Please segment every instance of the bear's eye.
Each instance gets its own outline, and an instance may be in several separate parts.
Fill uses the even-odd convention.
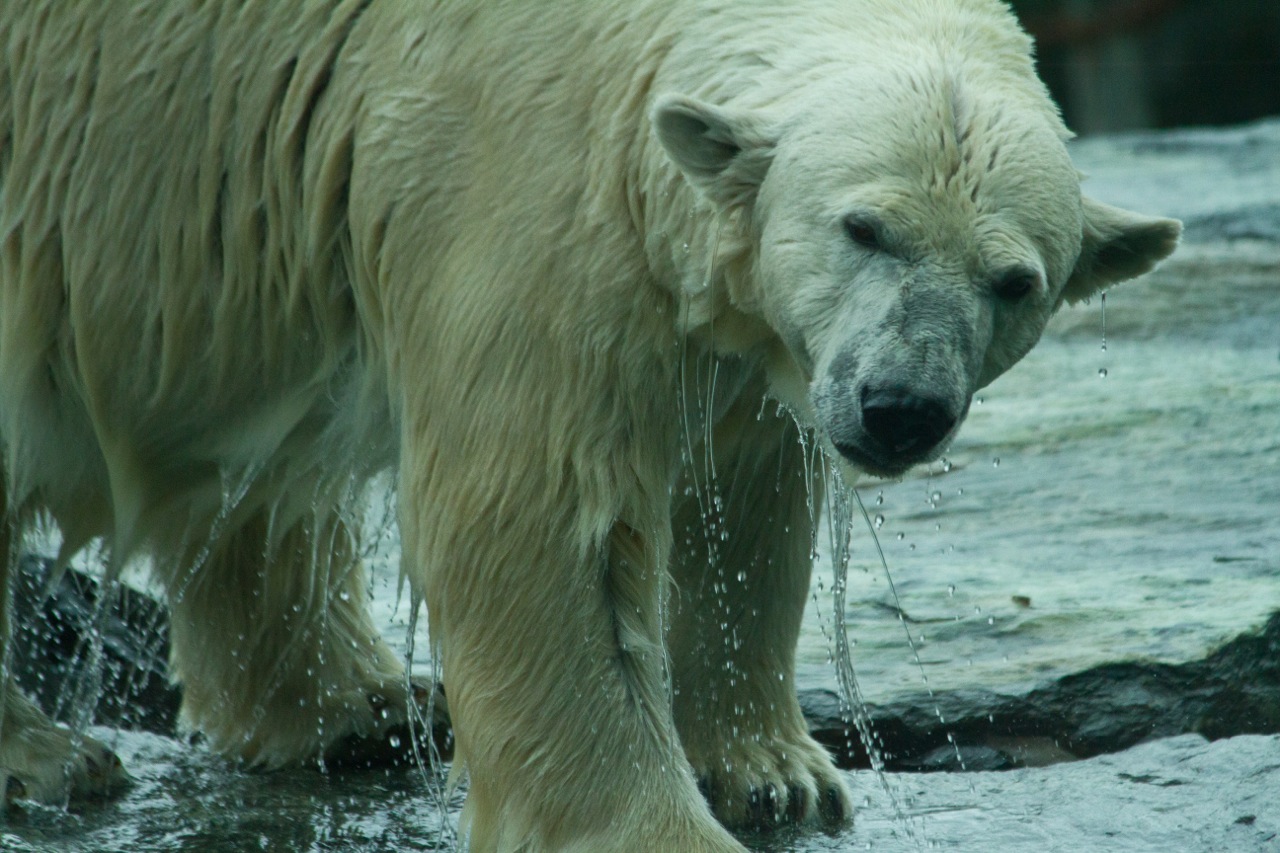
[[[996,281],[994,288],[996,295],[1002,299],[1011,302],[1020,300],[1034,290],[1038,281],[1037,274],[1029,270],[1016,270],[1005,274]]]
[[[883,249],[878,229],[875,224],[861,218],[851,217],[845,221],[845,228],[849,237],[855,244],[870,250],[878,250]]]

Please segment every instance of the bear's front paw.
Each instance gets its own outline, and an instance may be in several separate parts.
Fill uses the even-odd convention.
[[[850,792],[825,749],[805,733],[790,738],[750,739],[725,743],[716,757],[691,758],[702,791],[717,818],[727,826],[736,829],[771,829],[786,824],[820,823],[837,824],[851,818],[853,810]]]
[[[130,778],[115,753],[96,739],[86,736],[77,737],[62,726],[43,731],[29,732],[26,742],[7,744],[0,765],[0,788],[4,792],[0,812],[11,802],[26,800],[49,804],[79,802],[113,796],[128,786]]]

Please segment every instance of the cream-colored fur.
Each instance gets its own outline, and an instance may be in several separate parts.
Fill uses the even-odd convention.
[[[0,414],[11,530],[44,513],[58,522],[69,552],[105,536],[113,567],[150,554],[173,607],[173,669],[185,687],[184,716],[219,751],[271,766],[308,760],[379,725],[375,711],[404,676],[363,609],[364,576],[349,534],[361,486],[380,470],[397,472],[405,571],[427,600],[469,793],[463,821],[473,851],[740,851],[712,814],[734,826],[847,817],[850,797],[826,754],[808,737],[794,697],[794,647],[808,579],[812,508],[797,429],[868,470],[893,474],[942,445],[868,450],[859,391],[889,380],[954,411],[953,433],[974,390],[1018,360],[1059,304],[1150,268],[1176,241],[1177,226],[1082,201],[1056,113],[1033,75],[1028,42],[996,0],[612,0],[597,2],[355,0],[24,2],[0,8]],[[60,767],[78,761],[70,741],[23,753],[33,734],[55,731],[6,685],[0,766],[43,800],[67,794]],[[1012,268],[1031,281],[1025,298],[993,293]],[[845,223],[868,216],[880,241],[852,241]],[[764,393],[784,401],[792,414],[760,413]]]

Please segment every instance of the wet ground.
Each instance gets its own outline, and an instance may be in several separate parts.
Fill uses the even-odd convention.
[[[1280,121],[1240,129],[1152,134],[1076,143],[1077,164],[1091,176],[1086,189],[1105,200],[1187,220],[1186,245],[1158,273],[1110,292],[1103,301],[1067,311],[1028,359],[985,391],[946,461],[899,484],[864,483],[860,491],[889,568],[887,577],[868,529],[855,534],[846,613],[861,692],[872,703],[905,701],[929,708],[929,694],[971,689],[1018,695],[1099,664],[1127,661],[1178,663],[1201,659],[1221,643],[1260,626],[1280,607]],[[997,773],[849,773],[862,807],[853,827],[835,836],[807,834],[748,840],[761,850],[1164,851],[1280,851],[1280,737],[1245,736],[1213,741],[1186,736],[1146,743],[1115,755]],[[251,775],[177,740],[143,733],[110,733],[138,782],[123,800],[76,813],[27,808],[0,825],[0,849],[93,851],[392,850],[451,849],[456,803],[440,804],[439,778],[414,772],[323,775],[310,771]],[[832,688],[830,566],[821,565],[801,647],[801,690]],[[398,600],[393,569],[381,571],[377,606],[390,637],[403,645],[408,606]],[[394,539],[381,556],[395,558]]]
[[[1251,736],[1212,742],[1191,735],[1149,743],[1118,755],[1044,768],[957,774],[889,774],[883,784],[871,773],[848,773],[850,785],[863,805],[850,829],[834,835],[789,832],[745,841],[758,851],[971,851],[1022,853],[1244,853],[1280,849],[1280,812],[1275,795],[1280,778],[1280,738]],[[417,774],[361,774],[327,777],[303,770],[261,775],[241,772],[159,736],[130,732],[117,741],[122,755],[133,769],[136,784],[125,800],[72,815],[52,809],[27,809],[0,832],[0,849],[21,853],[63,851],[220,853],[322,851],[365,853],[455,849],[452,828],[458,801],[443,810],[432,802],[433,787]]]

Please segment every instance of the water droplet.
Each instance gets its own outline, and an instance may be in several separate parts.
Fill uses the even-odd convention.
[[[876,530],[881,529],[885,522],[885,516],[881,514],[877,514],[874,520],[874,526]]]
[[[947,592],[949,597],[954,597],[956,590],[956,586],[953,584],[948,586]]]
[[[747,575],[745,571],[739,571],[736,575],[736,579],[741,583],[746,581]]]
[[[904,532],[900,532],[896,534],[896,538],[898,541],[902,541],[905,537],[905,533]]]
[[[389,745],[394,749],[399,749],[401,745],[401,740],[399,736],[395,734],[389,735],[388,741]]]
[[[999,467],[1000,465],[1000,459],[1001,458],[998,457],[994,458],[992,463],[994,468],[995,467]]]
[[[1099,378],[1106,378],[1108,375],[1108,370],[1105,368],[1100,368],[1098,372]]]
[[[1103,352],[1107,352],[1106,319],[1106,293],[1104,290],[1100,296],[1101,318],[1102,333],[1101,348]]]

